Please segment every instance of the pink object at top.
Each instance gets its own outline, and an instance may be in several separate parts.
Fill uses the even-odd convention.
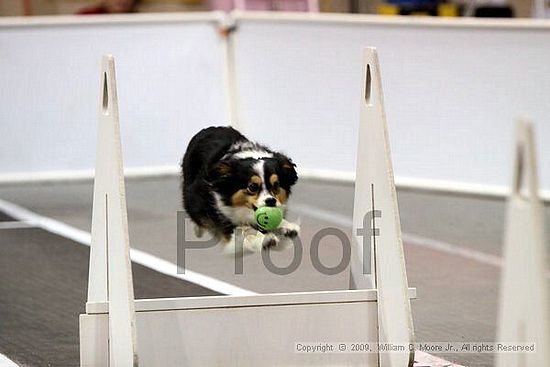
[[[242,10],[265,11],[287,11],[310,12],[319,12],[318,1],[316,0],[209,0],[211,10],[222,10],[228,12],[232,10]]]

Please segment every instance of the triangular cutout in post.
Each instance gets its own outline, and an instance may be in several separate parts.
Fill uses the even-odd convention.
[[[353,242],[350,283],[350,287],[356,289],[378,288],[378,304],[379,342],[406,345],[404,352],[380,353],[380,365],[387,367],[401,367],[413,364],[414,354],[408,347],[414,340],[406,271],[402,244],[401,231],[391,157],[378,58],[375,48],[367,48],[364,55],[363,86],[359,132],[353,222]]]
[[[543,206],[538,195],[538,179],[533,127],[529,121],[519,121],[516,128],[515,160],[511,194],[508,201],[506,225],[504,239],[504,267],[501,278],[499,315],[497,337],[497,341],[505,343],[535,343],[536,353],[496,353],[496,367],[515,367],[550,366],[550,309],[547,280],[545,275],[548,262],[546,250]]]
[[[131,367],[138,366],[135,325],[134,298],[131,265],[129,251],[129,241],[120,131],[114,61],[111,55],[103,56],[100,83],[101,94],[97,138],[96,167],[95,172],[89,281],[88,290],[88,302],[109,302],[109,350],[111,366]]]

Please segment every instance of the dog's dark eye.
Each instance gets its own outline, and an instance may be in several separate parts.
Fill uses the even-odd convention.
[[[279,190],[280,186],[279,182],[277,181],[278,182],[274,182],[272,185],[272,190],[273,192],[277,192]]]
[[[253,194],[257,193],[260,189],[260,185],[256,183],[250,183],[247,188],[249,192]]]

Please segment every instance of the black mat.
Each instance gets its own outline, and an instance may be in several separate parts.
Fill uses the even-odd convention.
[[[0,222],[9,221],[15,221],[15,219],[9,216],[3,212],[0,211]]]
[[[86,303],[89,248],[39,229],[11,229],[2,231],[0,238],[0,352],[22,366],[38,367],[49,366],[70,367],[79,366],[79,334],[78,315],[84,312]],[[213,291],[159,273],[139,265],[133,264],[135,298],[147,298],[216,295]]]

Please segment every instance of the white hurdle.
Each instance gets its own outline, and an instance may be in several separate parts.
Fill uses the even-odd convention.
[[[80,338],[81,366],[137,366],[137,350],[141,366],[181,367],[226,366],[252,367],[263,366],[336,366],[403,367],[412,366],[414,352],[407,347],[414,340],[409,298],[415,297],[415,289],[408,289],[385,117],[378,60],[375,49],[366,49],[362,84],[361,114],[354,213],[354,235],[352,243],[352,267],[350,277],[350,290],[256,295],[149,299],[133,300],[132,279],[129,257],[128,235],[113,58],[104,58],[102,74],[102,98],[99,125],[88,299],[86,313],[80,316]],[[299,353],[297,344],[352,342],[379,343],[408,343],[404,351],[392,353]],[[372,210],[381,212],[370,220],[363,220]],[[369,245],[363,246],[362,234]]]
[[[511,194],[509,198],[504,244],[504,267],[501,279],[501,291],[497,338],[497,342],[535,344],[536,353],[496,353],[496,367],[550,366],[550,310],[547,280],[545,276],[548,259],[546,249],[543,206],[539,197],[538,178],[533,129],[532,124],[526,121],[520,121],[517,125],[515,148],[515,162]]]

